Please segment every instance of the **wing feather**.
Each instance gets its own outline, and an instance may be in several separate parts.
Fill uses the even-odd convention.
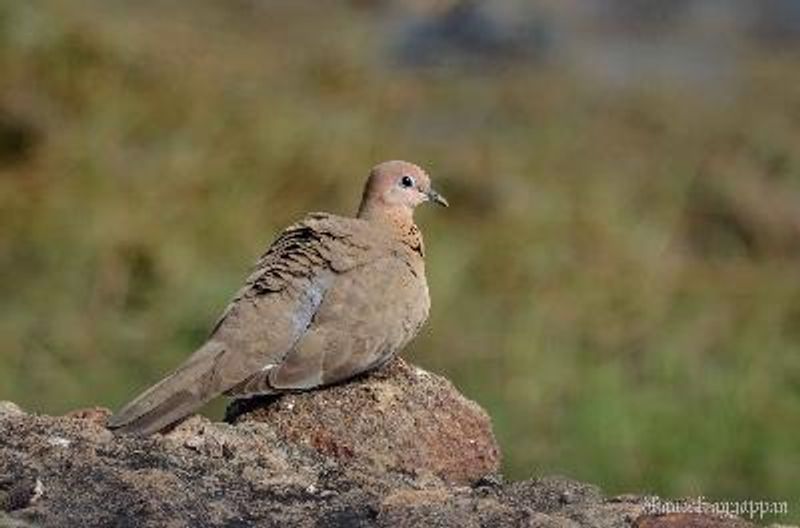
[[[109,427],[146,435],[159,430],[185,417],[219,394],[240,387],[266,366],[282,362],[308,331],[327,293],[338,275],[370,261],[381,251],[371,249],[362,221],[322,214],[313,214],[285,230],[259,259],[253,271],[212,329],[209,341],[165,379],[150,388],[109,419]]]

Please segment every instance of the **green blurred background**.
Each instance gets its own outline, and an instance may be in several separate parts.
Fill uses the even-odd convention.
[[[254,261],[279,230],[309,210],[353,213],[368,167],[383,159],[409,159],[426,166],[453,207],[417,214],[426,235],[433,306],[430,323],[404,355],[428,369],[446,376],[491,413],[510,478],[559,473],[599,484],[610,493],[651,491],[671,496],[789,500],[791,519],[800,520],[800,57],[797,2],[764,2],[779,14],[720,9],[719,2],[672,2],[621,1],[461,3],[422,0],[326,2],[258,1],[0,1],[0,399],[14,400],[29,410],[51,414],[91,405],[117,407],[177,364],[201,342]]]

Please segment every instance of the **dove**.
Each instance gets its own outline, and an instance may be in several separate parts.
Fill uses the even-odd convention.
[[[423,237],[412,216],[416,207],[427,202],[448,206],[448,201],[432,188],[428,174],[421,167],[405,161],[389,161],[376,165],[369,173],[356,217],[348,217],[325,213],[312,213],[283,231],[258,260],[251,274],[217,321],[206,342],[172,373],[134,399],[107,420],[110,430],[146,436],[166,429],[220,395],[239,398],[308,390],[344,381],[385,364],[417,335],[429,315],[430,299],[426,280]]]

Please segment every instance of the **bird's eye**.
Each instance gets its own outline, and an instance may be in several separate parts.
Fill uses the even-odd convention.
[[[409,188],[414,186],[414,182],[413,178],[407,175],[406,175],[404,176],[403,176],[400,182],[402,187]]]

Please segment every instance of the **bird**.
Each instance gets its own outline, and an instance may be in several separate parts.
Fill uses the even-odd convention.
[[[248,278],[220,316],[205,343],[167,377],[153,385],[107,420],[109,430],[146,437],[176,424],[216,397],[244,398],[310,390],[345,381],[365,372],[379,368],[403,349],[418,333],[429,316],[430,298],[425,272],[425,250],[423,237],[413,218],[415,207],[427,202],[449,207],[448,201],[432,187],[428,173],[415,163],[397,160],[379,163],[370,170],[355,217],[312,212],[283,231],[257,261]]]

